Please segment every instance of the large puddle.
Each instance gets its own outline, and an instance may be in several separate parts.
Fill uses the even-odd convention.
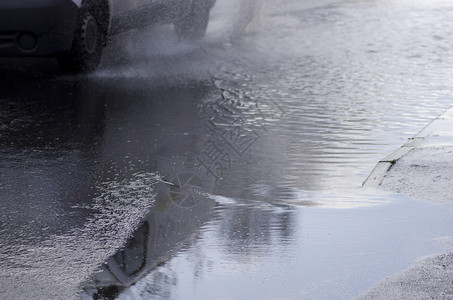
[[[434,239],[451,235],[453,220],[450,213],[431,204],[399,196],[382,194],[371,196],[364,193],[360,198],[381,203],[357,208],[336,208],[277,206],[257,202],[241,201],[217,196],[210,199],[216,202],[216,216],[201,227],[188,245],[181,246],[171,259],[166,258],[167,253],[157,253],[150,250],[144,258],[153,270],[132,287],[124,291],[118,299],[350,299],[358,296],[379,280],[406,267],[416,259],[440,250],[442,239]],[[149,234],[149,240],[155,239],[154,246],[161,235],[157,234]],[[159,255],[169,260],[159,267]],[[168,223],[154,225],[168,227]],[[317,197],[309,197],[312,202]],[[344,201],[350,201],[348,196]]]
[[[3,64],[0,104],[0,195],[3,205],[0,216],[0,298],[5,299],[119,298],[125,299],[348,299],[356,297],[384,278],[398,272],[424,256],[447,251],[453,231],[453,215],[441,206],[399,195],[360,187],[379,159],[393,151],[451,106],[453,50],[451,39],[453,6],[444,1],[327,1],[320,6],[312,1],[265,1],[254,8],[259,13],[239,40],[234,40],[237,28],[225,27],[227,8],[235,10],[219,0],[206,41],[196,45],[180,43],[165,25],[135,36],[118,38],[106,53],[106,58],[98,73],[86,78],[28,74],[24,65],[18,72]]]

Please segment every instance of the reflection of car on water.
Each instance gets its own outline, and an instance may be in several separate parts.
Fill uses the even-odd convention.
[[[101,271],[93,275],[90,281],[85,284],[85,293],[96,299],[117,294],[123,289],[131,286],[152,270],[166,262],[175,253],[185,246],[189,246],[196,238],[200,227],[212,217],[214,202],[208,198],[201,199],[196,205],[189,208],[180,206],[171,199],[172,190],[162,185],[156,205],[141,224],[123,248],[118,251],[101,267]]]
[[[98,151],[98,155],[102,160],[102,170],[103,178],[118,177],[117,181],[130,181],[138,171],[155,172],[161,176],[159,188],[154,191],[156,197],[148,214],[138,223],[130,224],[137,229],[130,239],[111,257],[105,257],[105,263],[100,266],[101,270],[93,275],[89,281],[83,284],[85,299],[101,299],[131,286],[142,279],[148,279],[147,274],[168,261],[172,256],[183,248],[192,245],[203,225],[213,218],[215,202],[206,194],[213,191],[214,183],[205,170],[195,165],[197,155],[203,151],[203,139],[199,108],[203,103],[203,97],[210,96],[211,88],[193,81],[189,86],[169,89],[154,87],[146,93],[142,93],[141,82],[134,79],[130,81],[122,79],[121,89],[111,85],[104,89],[104,83],[96,83],[94,91],[102,91],[106,96],[108,105],[103,106],[102,146]],[[108,238],[115,239],[115,235]]]
[[[60,64],[64,70],[72,72],[89,72],[96,68],[100,60],[103,46],[106,44],[108,36],[136,28],[158,23],[173,23],[177,34],[183,38],[196,39],[204,35],[208,22],[210,10],[216,0],[20,0],[0,0],[0,56],[51,56],[58,57]]]

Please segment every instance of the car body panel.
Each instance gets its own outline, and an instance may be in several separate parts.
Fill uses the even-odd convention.
[[[186,12],[193,1],[189,0],[131,0],[127,1],[117,0],[111,0],[111,25],[110,34],[113,35],[128,31],[134,28],[140,28],[161,23],[168,23],[175,20]]]
[[[52,56],[57,57],[69,52],[73,46],[74,36],[77,27],[80,11],[89,7],[102,7],[102,15],[103,34],[107,36],[121,33],[135,28],[139,28],[161,23],[171,23],[183,18],[189,14],[194,1],[203,1],[212,7],[216,0],[0,0],[0,56]],[[97,12],[101,9],[92,10]],[[104,44],[107,39],[103,38]]]
[[[76,3],[71,0],[0,0],[0,55],[8,56],[12,55],[19,56],[44,56],[53,54],[59,51],[63,51],[70,48],[75,25],[77,12],[79,8]],[[22,45],[21,41],[23,36],[28,37],[28,43]],[[36,45],[32,46],[34,37]]]

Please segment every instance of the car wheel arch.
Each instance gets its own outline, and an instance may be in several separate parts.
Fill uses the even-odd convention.
[[[111,20],[111,6],[109,0],[83,0],[82,2],[81,9],[86,9],[94,16],[97,21],[99,27],[105,39],[103,42],[106,43],[110,28]]]

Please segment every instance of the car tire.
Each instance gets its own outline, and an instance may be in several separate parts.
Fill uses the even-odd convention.
[[[95,70],[99,64],[101,57],[105,39],[100,29],[99,22],[91,12],[87,8],[82,8],[79,14],[77,25],[74,35],[72,46],[69,52],[62,55],[58,58],[60,66],[64,72],[79,74],[89,73]]]
[[[188,40],[196,40],[201,39],[205,35],[207,27],[209,20],[209,15],[212,4],[211,6],[208,1],[202,0],[194,0],[190,9],[190,11],[186,16],[174,23],[175,32],[180,38]]]

